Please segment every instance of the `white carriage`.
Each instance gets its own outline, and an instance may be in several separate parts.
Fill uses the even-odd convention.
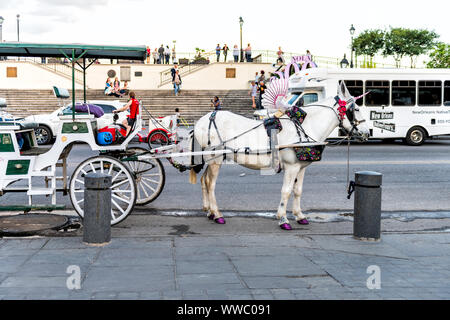
[[[262,152],[272,155],[271,169],[278,169],[277,160],[278,149],[326,144],[324,142],[302,142],[281,146],[275,140],[270,143],[267,150],[247,150],[250,148],[226,148],[223,140],[221,144],[196,150],[187,131],[179,132],[177,122],[172,132],[171,144],[148,149],[137,147],[129,147],[129,144],[142,128],[142,108],[130,133],[116,144],[102,145],[97,141],[98,124],[92,113],[75,113],[75,84],[72,78],[72,110],[58,115],[60,122],[58,126],[55,143],[50,147],[38,147],[34,130],[37,124],[24,121],[0,121],[0,196],[8,192],[22,192],[28,195],[28,205],[21,205],[16,208],[27,211],[34,209],[33,196],[47,196],[51,198],[51,205],[45,207],[48,211],[61,208],[56,202],[56,192],[60,191],[69,195],[74,209],[82,218],[84,214],[84,176],[91,172],[101,172],[112,176],[112,197],[111,224],[116,224],[124,220],[132,211],[135,205],[144,205],[156,199],[164,188],[165,180],[165,170],[159,159],[166,158],[181,171],[194,168],[199,164],[195,162],[195,157],[209,156],[209,159],[227,154],[258,154]],[[0,43],[0,56],[63,57],[71,60],[73,70],[76,64],[83,70],[84,78],[86,69],[99,58],[112,59],[143,60],[146,55],[146,47],[117,47],[12,43]],[[68,157],[75,144],[87,144],[97,155],[81,162],[74,170],[72,176],[68,180]],[[16,182],[26,180],[27,186],[14,186]],[[56,96],[68,98],[69,94],[64,95],[55,90]],[[182,163],[176,162],[180,157],[189,160]],[[39,179],[44,182],[44,187],[35,184]],[[86,103],[86,85],[84,85],[84,100]],[[232,140],[250,131],[249,130],[231,139]],[[91,59],[90,64],[86,66],[86,59]],[[59,168],[62,168],[62,174],[58,176]],[[63,187],[57,187],[59,180]],[[9,210],[15,207],[6,206]]]

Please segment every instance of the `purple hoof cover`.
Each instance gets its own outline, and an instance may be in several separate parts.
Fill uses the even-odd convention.
[[[222,217],[220,217],[214,220],[217,224],[225,224],[226,222],[224,218]]]
[[[306,219],[302,219],[297,221],[299,223],[297,224],[304,225],[309,225],[309,221]]]
[[[214,216],[215,218],[214,214],[210,214],[208,217],[209,220],[214,220]]]
[[[280,224],[280,228],[284,230],[292,230],[292,228],[290,224],[286,223],[285,223],[281,225]]]

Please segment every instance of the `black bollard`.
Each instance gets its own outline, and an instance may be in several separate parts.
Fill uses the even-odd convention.
[[[84,183],[85,183],[84,200],[83,236],[83,242],[87,244],[97,245],[101,245],[109,243],[111,238],[111,189],[112,177],[109,175],[101,173],[90,173],[85,176]]]
[[[376,241],[380,241],[381,219],[381,194],[382,174],[380,173],[367,171],[355,172],[355,177],[354,220],[353,237],[359,240]]]

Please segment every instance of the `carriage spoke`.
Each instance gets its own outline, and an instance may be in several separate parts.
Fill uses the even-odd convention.
[[[84,181],[77,179],[75,179],[76,182],[80,182],[79,183],[84,185]]]
[[[144,177],[141,178],[149,182],[151,182],[157,184],[159,184],[159,182],[155,180]]]
[[[128,198],[122,198],[114,194],[113,193],[112,197],[117,199],[128,204],[129,206],[130,202]]]
[[[112,186],[111,185],[111,189],[115,189],[120,186],[121,186],[129,181],[126,179],[122,181]]]
[[[84,203],[84,198],[76,202],[78,204],[82,203],[83,201]]]
[[[141,181],[142,183],[149,188],[154,192],[156,192],[156,189],[155,189],[144,181],[142,179]]]
[[[118,209],[119,209],[119,211],[123,214],[125,214],[125,212],[112,198],[111,200],[113,205]],[[113,217],[114,219],[114,216]]]
[[[138,196],[137,199],[141,199],[141,195],[140,186],[139,184],[137,187],[137,192]]]
[[[123,170],[121,168],[118,174],[117,172],[117,175],[113,177],[115,178],[112,179],[112,182],[114,182],[118,177],[122,172],[123,174]]]
[[[149,195],[146,189],[142,186],[142,188],[146,196],[147,199],[149,196]]]
[[[111,165],[109,169],[108,174],[111,175],[114,165],[114,163],[111,163]]]
[[[133,191],[129,190],[112,190],[112,193],[130,193]]]
[[[89,164],[93,172],[96,173],[96,171],[94,167],[92,162],[90,163]]]

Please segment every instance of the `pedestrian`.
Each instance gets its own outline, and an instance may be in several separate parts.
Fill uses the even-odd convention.
[[[312,61],[312,56],[309,50],[306,50],[306,54],[310,61]]]
[[[260,77],[258,72],[256,72],[255,77],[255,83],[259,83],[259,79]]]
[[[284,64],[284,53],[281,48],[282,47],[279,47],[277,53],[278,58],[277,58],[276,62],[277,64],[279,63]]]
[[[225,44],[223,48],[222,47],[224,58],[224,62],[228,61],[227,60],[227,54],[229,50],[228,46]]]
[[[147,46],[146,49],[146,63],[149,64],[150,64],[150,58],[151,54],[149,46]]]
[[[176,80],[175,79],[175,78],[176,71],[178,71],[178,65],[179,64],[175,63],[173,68],[171,70],[172,81]]]
[[[266,71],[262,70],[261,69],[260,74],[258,81],[263,81],[265,83],[266,81],[265,76],[265,72]]]
[[[169,46],[166,46],[165,50],[164,48],[165,64],[169,64],[170,60],[170,50]]]
[[[173,81],[174,89],[175,96],[178,96],[178,93],[180,89],[181,82],[181,78],[179,74],[179,70],[176,70]]]
[[[215,96],[214,99],[211,99],[211,106],[215,108],[213,109],[217,111],[222,109],[222,107],[219,99],[218,96]]]
[[[237,63],[239,58],[239,54],[240,52],[237,45],[234,45],[233,52],[234,62]]]
[[[175,47],[173,47],[172,50],[172,63],[175,64],[177,63],[176,58],[176,54]]]
[[[217,44],[216,50],[217,62],[219,62],[220,54],[221,49],[220,44]]]
[[[158,50],[156,47],[152,54],[153,56],[153,63],[155,64],[159,63],[158,62],[159,57]]]
[[[264,82],[260,80],[258,88],[259,94],[259,98],[258,109],[263,109],[262,104],[262,97],[265,92],[266,88],[267,88]]]
[[[252,60],[251,58],[252,54],[252,50],[249,42],[248,45],[246,49],[245,48],[246,61],[249,62],[253,62],[250,60]]]
[[[158,62],[159,60],[158,64],[164,64],[164,52],[165,50],[163,45],[161,44],[160,48],[158,50],[159,57]]]
[[[251,95],[252,103],[252,108],[255,109],[256,109],[256,100],[255,102],[257,91],[257,86],[254,80],[253,82],[252,80],[251,85],[251,89],[249,93],[250,97]]]

